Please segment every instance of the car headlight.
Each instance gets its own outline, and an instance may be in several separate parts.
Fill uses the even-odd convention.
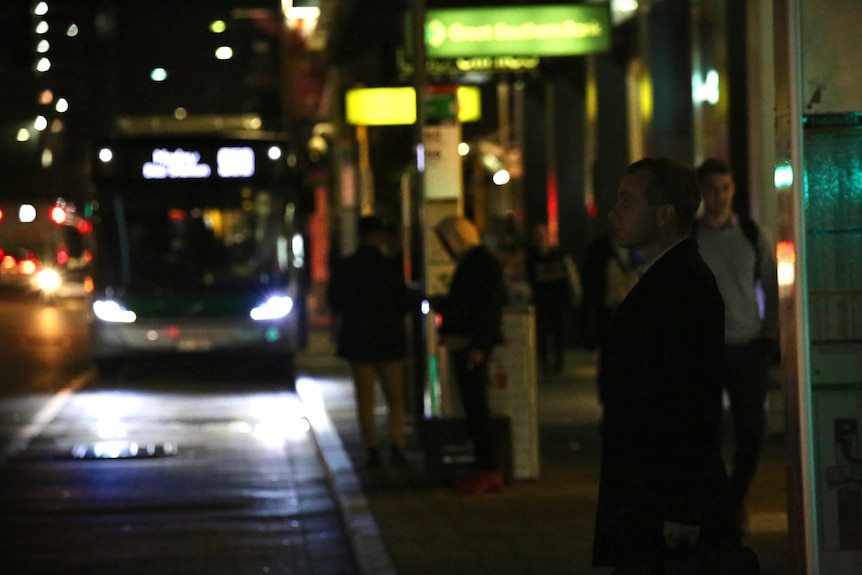
[[[62,282],[60,275],[55,270],[41,270],[36,276],[36,283],[39,289],[45,292],[52,292],[58,289]]]
[[[293,302],[291,298],[287,296],[272,296],[264,302],[250,310],[250,316],[254,321],[273,320],[280,319],[288,315],[291,311],[293,306]]]
[[[122,306],[118,303],[112,300],[95,300],[92,305],[93,311],[97,318],[105,322],[118,323],[132,323],[136,321],[136,314]]]

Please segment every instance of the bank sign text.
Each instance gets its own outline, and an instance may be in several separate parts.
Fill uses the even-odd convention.
[[[428,10],[425,25],[426,52],[429,58],[444,58],[474,56],[568,56],[602,52],[608,50],[610,45],[610,17],[608,5],[567,5]]]

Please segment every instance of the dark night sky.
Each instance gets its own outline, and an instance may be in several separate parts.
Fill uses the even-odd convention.
[[[262,107],[271,107],[278,88],[264,85],[273,80],[278,48],[268,31],[248,19],[230,22],[231,9],[238,7],[279,8],[278,0],[150,0],[142,3],[125,0],[49,0],[49,17],[76,19],[82,32],[74,41],[62,38],[52,42],[53,67],[38,80],[32,69],[36,58],[32,0],[1,0],[0,5],[0,187],[0,197],[25,196],[49,189],[49,194],[62,189],[68,176],[59,165],[49,175],[40,165],[41,145],[34,140],[25,144],[14,140],[19,128],[31,124],[36,115],[45,111],[36,101],[44,86],[69,99],[70,110],[66,117],[66,150],[54,157],[70,159],[72,172],[79,169],[88,140],[111,127],[115,115],[165,115],[182,106],[191,114],[258,112]],[[232,61],[218,61],[213,55],[217,46],[231,44],[236,52]],[[168,69],[168,80],[159,84],[150,81],[150,71],[158,66]],[[225,34],[215,35],[208,30],[210,21],[223,18],[229,25]]]
[[[273,65],[278,45],[248,19],[230,20],[231,9],[240,6],[278,5],[273,1],[201,0],[193,2],[161,1],[129,4],[117,12],[115,68],[117,80],[117,109],[122,114],[169,114],[179,106],[186,107],[190,113],[242,113],[247,82],[245,73],[264,60]],[[234,49],[234,59],[227,61],[218,61],[212,56],[219,45],[231,45]],[[216,35],[208,32],[209,23],[219,17],[230,24],[226,33]],[[168,70],[168,78],[163,84],[149,81],[149,72],[158,65]],[[257,42],[259,53],[252,50]]]
[[[37,167],[35,160],[22,144],[14,141],[18,128],[34,116],[36,108],[34,103],[35,83],[32,70],[33,55],[32,34],[32,22],[29,12],[31,3],[27,0],[3,0],[0,4],[0,149],[0,196],[6,196],[17,192],[18,188],[31,179],[30,175]]]
[[[59,43],[70,47],[45,77],[38,80],[34,75],[35,47],[33,0],[0,0],[0,196],[26,195],[35,190],[61,191],[71,177],[60,164],[65,161],[80,173],[89,137],[106,133],[117,115],[170,115],[180,106],[192,114],[275,113],[280,108],[279,89],[273,83],[278,59],[270,25],[246,18],[230,22],[231,8],[267,8],[277,12],[281,2],[273,0],[49,0],[50,14],[75,13],[83,34],[71,42],[61,38]],[[408,3],[404,0],[349,0],[339,12],[340,52],[347,60],[363,57],[374,66],[394,71],[393,46],[401,41],[403,32],[398,20]],[[56,155],[54,174],[46,174],[40,163],[41,143],[34,140],[25,144],[15,141],[15,133],[45,110],[36,103],[40,90],[56,78],[64,84],[54,92],[68,98],[72,107],[66,117],[66,150]],[[213,55],[216,47],[224,43],[234,45],[235,55],[232,61],[217,61]],[[209,32],[208,24],[217,17],[229,22],[228,32],[217,36]],[[150,72],[156,65],[168,69],[168,80],[160,84],[149,81]]]

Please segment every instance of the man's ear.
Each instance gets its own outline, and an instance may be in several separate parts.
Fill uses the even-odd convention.
[[[676,226],[676,218],[675,207],[670,204],[665,204],[658,207],[658,222],[661,227]]]

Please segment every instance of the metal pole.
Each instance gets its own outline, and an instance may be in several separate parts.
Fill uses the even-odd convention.
[[[787,7],[787,18],[790,59],[790,106],[791,164],[795,175],[793,184],[794,206],[794,232],[796,249],[795,300],[797,304],[795,319],[798,383],[794,393],[798,412],[790,415],[798,418],[800,427],[799,448],[801,475],[801,493],[794,494],[802,509],[804,541],[791,542],[805,546],[805,572],[809,575],[819,575],[819,567],[816,507],[812,497],[815,492],[815,475],[812,446],[813,424],[809,377],[808,304],[808,291],[806,269],[806,241],[802,184],[804,150],[803,145],[802,120],[803,113],[802,90],[804,77],[802,71],[802,12],[800,0],[789,0]]]
[[[417,197],[420,199],[424,197],[424,178],[421,170],[424,165],[423,131],[426,123],[426,114],[424,102],[427,83],[427,60],[424,33],[425,15],[426,11],[425,0],[413,0],[412,29],[414,86],[416,101],[416,122],[414,132],[414,143],[416,150],[417,172],[419,176],[416,183]]]
[[[412,49],[416,114],[416,122],[414,126],[413,141],[415,153],[416,170],[413,186],[413,199],[412,203],[414,220],[417,224],[414,228],[414,234],[410,241],[419,249],[414,253],[421,254],[423,231],[421,224],[423,220],[425,190],[424,165],[425,165],[423,135],[426,122],[425,95],[427,80],[426,49],[424,35],[425,13],[425,0],[412,0]],[[425,259],[420,256],[413,267],[413,280],[425,284],[425,273],[424,266],[419,264]]]
[[[423,171],[425,166],[423,136],[426,119],[424,100],[427,81],[426,51],[424,31],[426,8],[425,0],[412,0],[411,29],[414,91],[416,100],[416,121],[413,134],[416,168],[413,179],[412,194],[409,217],[414,224],[411,228],[409,243],[403,248],[410,251],[412,279],[424,288],[426,287],[426,275],[423,237],[425,184]],[[420,422],[424,420],[425,412],[425,393],[428,375],[426,371],[430,348],[429,337],[434,337],[433,328],[429,329],[427,320],[423,322],[423,316],[412,314],[408,331],[411,354],[411,383],[408,396],[415,433],[422,436]],[[427,317],[434,317],[431,313]]]

